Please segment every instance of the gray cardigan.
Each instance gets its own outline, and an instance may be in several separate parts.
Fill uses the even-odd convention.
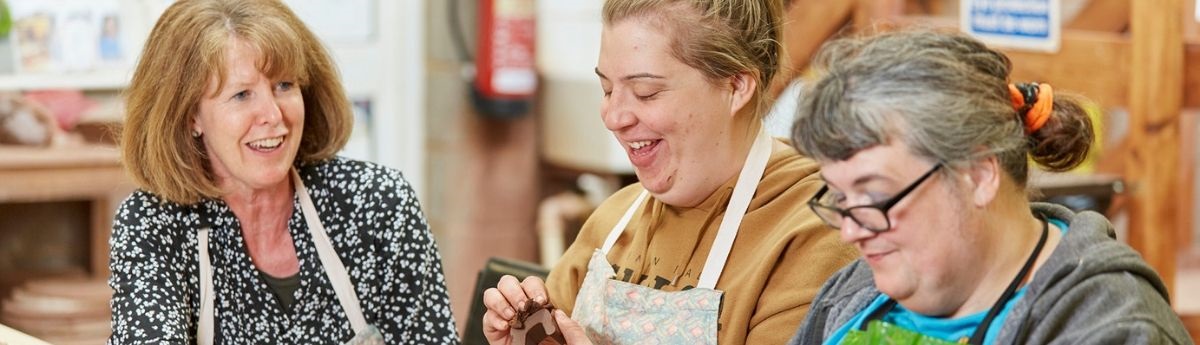
[[[1065,221],[1070,225],[1066,235],[1026,288],[1026,293],[1015,305],[1003,324],[995,344],[1194,344],[1180,321],[1169,305],[1167,291],[1159,276],[1144,262],[1139,254],[1126,245],[1117,241],[1111,223],[1103,216],[1094,212],[1075,213],[1061,206],[1035,202],[1032,207],[1034,212]],[[826,282],[816,297],[808,315],[789,344],[819,344],[863,309],[880,294],[874,283],[871,269],[860,259],[839,271]]]

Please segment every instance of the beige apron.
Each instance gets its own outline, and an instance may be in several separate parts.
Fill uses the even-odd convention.
[[[303,214],[317,250],[319,260],[322,264],[338,299],[356,335],[344,344],[384,344],[383,338],[376,327],[367,324],[361,310],[358,298],[344,266],[334,249],[324,227],[321,223],[314,205],[297,172],[294,169],[291,173],[295,188],[295,192],[299,195]],[[213,345],[214,309],[214,297],[211,266],[208,248],[209,228],[199,230],[198,245],[200,266],[201,296],[201,310],[197,338],[200,345]]]
[[[611,231],[602,247],[594,252],[588,264],[589,269],[577,297],[573,318],[581,324],[591,341],[602,344],[716,344],[719,314],[723,291],[714,289],[721,274],[744,215],[761,179],[772,150],[772,139],[761,129],[752,146],[736,184],[701,274],[696,288],[677,292],[662,291],[613,279],[615,273],[606,256],[649,194],[644,190]]]

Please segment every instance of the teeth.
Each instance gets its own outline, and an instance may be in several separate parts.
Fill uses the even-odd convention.
[[[272,149],[277,147],[283,142],[283,137],[276,137],[272,138],[259,140],[249,143],[251,147],[259,149]]]
[[[647,140],[643,141],[629,142],[630,147],[634,150],[636,150],[649,145],[654,142],[650,140]]]

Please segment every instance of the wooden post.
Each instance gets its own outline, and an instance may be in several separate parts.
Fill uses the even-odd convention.
[[[808,67],[809,62],[821,45],[830,39],[842,29],[851,18],[855,3],[850,1],[806,0],[793,0],[785,11],[780,36],[784,49],[781,55],[779,71],[771,85],[770,90],[772,97],[778,96],[789,83]]]
[[[888,25],[896,24],[899,19],[904,15],[904,10],[906,3],[904,0],[858,0],[853,18],[854,24],[857,30],[866,30],[875,29],[881,26],[886,29]]]
[[[1132,60],[1130,66],[1129,131],[1126,139],[1130,149],[1125,159],[1126,178],[1131,182],[1132,201],[1129,222],[1129,242],[1162,277],[1169,290],[1173,291],[1175,282],[1176,245],[1174,241],[1180,226],[1177,215],[1181,191],[1173,185],[1179,178],[1180,114],[1183,100],[1184,48],[1182,36],[1183,28],[1179,14],[1184,8],[1182,0],[1162,0],[1158,1],[1131,1]]]

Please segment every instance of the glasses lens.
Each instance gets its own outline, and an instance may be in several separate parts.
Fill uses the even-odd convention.
[[[879,232],[888,230],[889,226],[889,222],[886,216],[882,210],[872,207],[857,207],[849,210],[852,217],[858,222],[860,226],[872,231]]]
[[[811,208],[825,223],[835,229],[839,229],[842,221],[842,215],[838,211],[822,205],[813,204]]]

